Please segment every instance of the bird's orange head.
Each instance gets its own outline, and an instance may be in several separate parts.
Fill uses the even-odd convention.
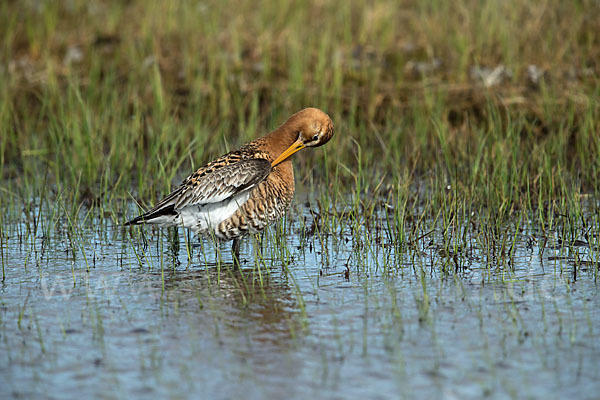
[[[334,124],[330,117],[322,111],[316,108],[307,108],[298,112],[290,117],[283,126],[292,130],[293,134],[297,135],[296,141],[271,163],[275,166],[285,160],[298,151],[306,147],[318,147],[328,142],[334,136]]]

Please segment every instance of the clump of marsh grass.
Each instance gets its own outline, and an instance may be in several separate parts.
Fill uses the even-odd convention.
[[[319,256],[325,269],[334,264],[342,241],[351,240],[353,252],[345,260],[356,260],[355,274],[392,273],[424,252],[448,274],[467,270],[473,257],[481,257],[490,270],[510,267],[515,247],[524,239],[523,228],[541,249],[559,240],[564,250],[580,248],[572,244],[583,240],[591,251],[570,258],[578,271],[597,262],[598,224],[592,199],[599,194],[598,69],[592,61],[600,46],[593,33],[600,29],[598,4],[585,1],[569,8],[557,0],[537,4],[516,0],[504,3],[463,0],[451,7],[441,1],[367,4],[356,2],[265,4],[258,9],[251,2],[235,1],[235,7],[216,2],[200,8],[187,3],[151,5],[136,1],[93,9],[85,3],[46,3],[39,9],[24,1],[0,4],[1,67],[7,78],[0,81],[0,174],[6,183],[0,192],[0,204],[10,212],[2,217],[1,248],[10,240],[63,235],[71,257],[83,258],[86,270],[94,265],[93,243],[81,232],[84,225],[93,224],[98,235],[106,237],[109,224],[120,224],[134,199],[142,208],[153,203],[196,166],[273,128],[292,112],[310,104],[327,110],[336,123],[335,145],[296,157],[298,192],[310,193],[300,229],[299,252],[291,252],[285,237],[296,233],[289,220],[266,235],[274,247],[254,243],[248,256],[260,267],[259,278],[275,264],[288,266],[308,248],[325,249]],[[161,270],[176,268],[181,261],[175,256],[185,248],[188,266],[197,258],[212,259],[203,248],[194,252],[189,235],[183,245],[173,236],[167,246],[170,260],[160,259]],[[138,264],[151,257],[143,249],[135,254]],[[129,243],[146,241],[135,232]],[[135,23],[121,23],[135,14]],[[11,221],[25,221],[10,228]]]

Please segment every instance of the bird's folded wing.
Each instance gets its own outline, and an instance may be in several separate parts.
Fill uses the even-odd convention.
[[[174,206],[176,210],[192,205],[198,205],[221,202],[243,191],[251,188],[265,179],[271,171],[271,163],[265,159],[248,159],[238,161],[231,164],[220,166],[208,166],[199,170],[184,181],[182,185],[186,188],[180,192],[176,199]]]
[[[246,159],[227,164],[222,164],[217,160],[201,168],[184,180],[179,187],[144,214],[145,218],[161,214],[163,210],[171,212],[179,210],[187,206],[214,203],[220,202],[243,191],[251,188],[265,179],[272,170],[271,163],[264,159]]]

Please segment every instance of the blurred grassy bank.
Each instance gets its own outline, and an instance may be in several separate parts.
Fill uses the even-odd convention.
[[[94,203],[109,196],[127,200],[129,192],[148,203],[192,168],[266,132],[303,107],[314,106],[326,110],[335,121],[337,135],[330,145],[297,157],[297,181],[306,186],[349,184],[350,190],[371,191],[381,182],[380,188],[426,181],[435,189],[451,185],[479,205],[511,207],[547,201],[565,194],[598,193],[600,139],[598,131],[600,84],[600,4],[596,1],[423,1],[241,1],[70,1],[5,1],[0,4],[0,169],[6,192],[25,197],[45,182]]]

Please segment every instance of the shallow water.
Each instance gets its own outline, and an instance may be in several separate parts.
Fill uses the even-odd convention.
[[[84,398],[89,397],[122,398],[142,397],[199,398],[370,398],[541,398],[597,398],[600,391],[600,318],[597,276],[597,250],[586,246],[563,247],[553,238],[543,247],[531,241],[535,230],[527,227],[516,236],[514,256],[507,260],[489,258],[472,231],[471,247],[451,256],[437,245],[443,233],[435,231],[410,246],[394,246],[385,230],[352,232],[342,224],[338,235],[311,232],[312,214],[306,209],[299,209],[287,236],[270,232],[261,239],[249,238],[242,245],[242,269],[233,268],[228,245],[214,246],[209,239],[203,239],[200,247],[188,246],[188,236],[181,229],[176,239],[165,230],[120,228],[99,220],[84,223],[71,233],[62,219],[46,234],[28,234],[25,225],[3,226],[2,257],[6,277],[0,288],[0,397]]]

